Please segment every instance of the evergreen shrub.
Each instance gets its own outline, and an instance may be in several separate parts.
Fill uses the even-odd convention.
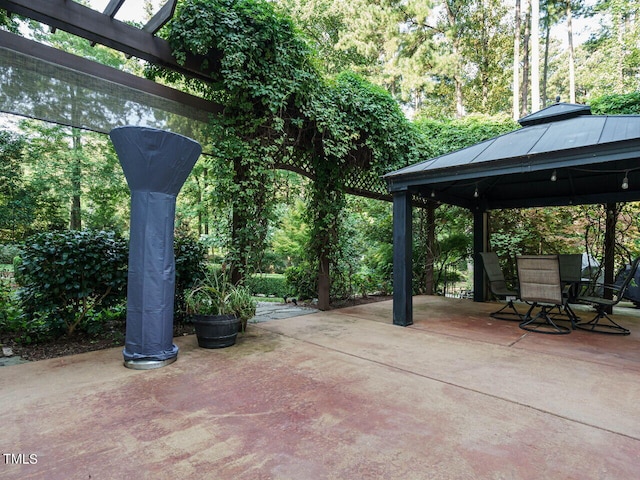
[[[0,264],[12,264],[15,257],[21,255],[21,249],[18,245],[10,244],[4,244],[0,246]]]
[[[246,279],[245,283],[250,292],[255,295],[260,294],[269,295],[273,295],[277,297],[283,297],[289,293],[289,288],[286,283],[285,276],[277,274],[255,274]]]
[[[175,280],[175,288],[174,319],[180,323],[186,320],[185,292],[189,290],[195,284],[204,277],[206,269],[205,257],[206,255],[206,248],[205,244],[194,238],[177,230],[174,240],[175,270],[176,275]]]
[[[38,330],[39,337],[66,334],[70,335],[90,317],[123,301],[126,295],[128,247],[125,240],[110,232],[86,231],[47,232],[34,235],[25,242],[19,272],[23,286],[18,291],[18,297],[25,316],[24,326],[28,329],[32,326]]]
[[[289,267],[285,272],[286,286],[291,295],[304,299],[311,299],[317,297],[318,288],[317,283],[318,275],[317,268],[312,267],[310,263],[306,261],[297,266]]]

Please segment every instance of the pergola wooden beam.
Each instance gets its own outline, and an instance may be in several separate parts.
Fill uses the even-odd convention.
[[[163,6],[148,22],[143,28],[143,30],[149,32],[154,35],[172,18],[176,8],[177,0],[168,0]]]
[[[186,65],[180,65],[173,56],[168,42],[155,36],[150,32],[139,29],[75,2],[66,0],[0,0],[0,7],[10,13],[14,13],[40,22],[86,39],[94,43],[98,43],[130,55],[202,80],[210,81],[209,75],[199,69],[202,63],[200,59],[192,58],[187,60]]]
[[[109,4],[105,7],[103,14],[108,16],[112,18],[116,15],[125,0],[110,0]]]

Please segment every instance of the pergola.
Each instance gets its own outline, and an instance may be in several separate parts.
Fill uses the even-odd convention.
[[[393,324],[404,326],[412,324],[412,196],[468,208],[473,214],[474,239],[473,246],[476,265],[480,251],[487,251],[488,215],[491,210],[636,201],[640,200],[640,116],[630,115],[608,116],[591,114],[590,106],[559,103],[520,119],[522,128],[455,152],[421,162],[385,175],[388,188],[393,197],[394,291]],[[474,301],[484,301],[484,274],[482,269],[474,268]]]
[[[222,106],[216,103],[39,43],[8,32],[0,31],[0,111],[13,114],[107,134],[114,127],[125,125],[147,126],[167,130],[193,138],[203,145],[205,155],[211,140],[206,136],[209,116],[222,113]],[[206,82],[212,81],[207,72],[201,69],[202,59],[195,56],[188,57],[183,65],[176,61],[167,42],[155,33],[173,17],[177,0],[166,0],[164,4],[146,24],[138,28],[114,18],[125,2],[139,0],[111,0],[102,13],[70,0],[0,0],[0,9],[38,21],[55,29],[59,29],[151,63]],[[379,176],[364,168],[356,168],[346,181],[346,193],[377,199],[392,200],[384,182]],[[287,158],[274,167],[296,172],[314,180],[315,173],[310,163],[303,158]],[[72,95],[64,96],[66,91],[73,91]]]
[[[203,154],[209,153],[207,148],[216,140],[208,137],[210,116],[223,114],[223,106],[207,100],[42,44],[5,31],[0,31],[0,111],[68,126],[107,134],[114,128],[126,125],[150,127],[184,135],[198,141],[203,147]],[[203,71],[203,58],[189,54],[183,64],[176,61],[168,42],[155,34],[173,17],[177,0],[165,0],[163,7],[141,28],[115,19],[122,4],[139,0],[110,0],[102,13],[71,0],[0,0],[0,9],[31,19],[86,39],[93,45],[99,44],[207,83],[211,81],[210,70],[217,67],[215,52],[210,55]],[[368,150],[365,146],[350,154],[352,167],[344,182],[345,193],[376,199],[392,201],[383,179],[369,168]],[[306,155],[284,156],[272,167],[293,171],[315,180],[316,174],[313,164]],[[322,274],[318,295],[320,308],[327,308],[329,304],[329,290],[328,275]],[[327,273],[329,260],[322,257],[323,271]]]

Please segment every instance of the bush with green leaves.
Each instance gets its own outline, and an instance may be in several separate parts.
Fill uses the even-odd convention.
[[[16,330],[15,329],[16,322],[20,314],[20,309],[13,292],[8,282],[0,278],[0,332]]]
[[[206,249],[205,245],[198,240],[186,234],[181,231],[177,231],[174,240],[175,270],[175,288],[174,319],[179,322],[186,320],[185,313],[185,292],[205,276],[206,265],[205,261]]]
[[[15,258],[21,254],[21,250],[20,246],[13,244],[5,244],[0,246],[0,264],[12,264]]]
[[[640,92],[637,91],[625,94],[611,94],[602,96],[591,100],[590,105],[593,114],[604,115],[640,114]]]
[[[283,297],[288,293],[289,289],[284,276],[279,274],[254,274],[245,280],[245,284],[249,291],[255,294],[273,295],[279,297]]]
[[[23,284],[18,293],[21,305],[25,313],[27,323],[34,321],[43,322],[48,335],[73,334],[89,315],[94,315],[122,301],[126,295],[128,247],[125,240],[111,232],[97,231],[68,231],[35,234],[26,241],[19,269]]]
[[[12,265],[13,263],[14,280],[18,286],[23,286],[23,280],[22,276],[20,272],[20,267],[22,264],[22,259],[20,256],[17,256],[13,258],[13,260]]]
[[[307,260],[298,265],[288,268],[285,273],[286,284],[290,295],[305,299],[315,298],[317,296],[318,288],[317,284],[318,282],[317,267],[314,268]]]

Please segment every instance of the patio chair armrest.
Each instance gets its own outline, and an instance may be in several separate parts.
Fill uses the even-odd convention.
[[[615,292],[621,289],[619,285],[601,282],[581,282],[579,290],[578,296],[602,296],[595,293],[599,291],[610,290]]]

